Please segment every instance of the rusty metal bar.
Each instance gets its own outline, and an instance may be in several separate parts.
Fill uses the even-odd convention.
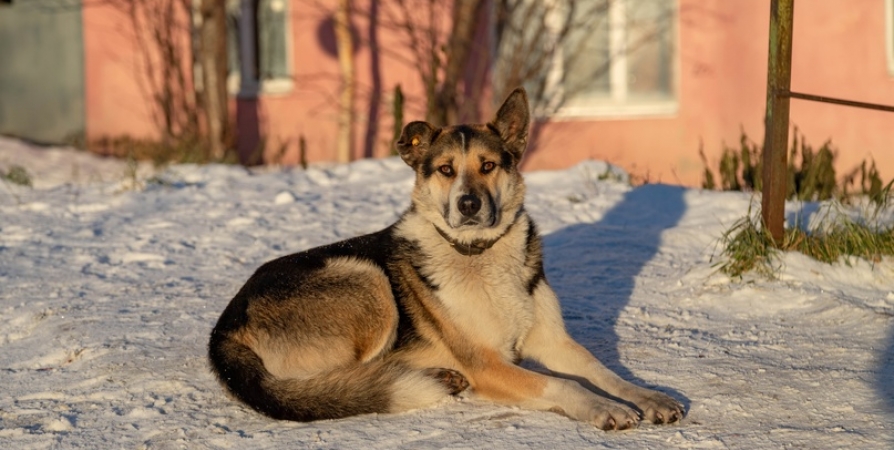
[[[787,191],[787,147],[789,123],[789,96],[779,95],[779,92],[790,92],[791,76],[793,16],[794,0],[772,0],[770,15],[768,73],[764,147],[762,163],[762,217],[763,225],[769,232],[777,246],[782,244],[784,233],[784,208]]]
[[[894,106],[885,105],[849,100],[803,93],[788,91],[780,91],[776,94],[781,97],[786,97],[804,100],[827,103],[854,107],[868,109],[890,112],[894,112]]]

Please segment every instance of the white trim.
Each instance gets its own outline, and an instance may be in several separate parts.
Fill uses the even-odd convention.
[[[887,64],[889,74],[894,76],[894,0],[885,0],[885,33]]]
[[[262,88],[263,92],[271,94],[280,94],[290,92],[294,89],[294,75],[295,77],[293,54],[294,56],[294,44],[292,24],[292,0],[282,0],[285,8],[284,15],[285,20],[284,28],[285,50],[286,65],[290,74],[290,78],[279,78],[267,81]]]
[[[294,82],[292,78],[279,78],[263,80],[260,83],[256,82],[241,83],[241,76],[238,74],[230,74],[227,81],[228,85],[228,91],[231,95],[235,95],[239,98],[245,99],[256,98],[260,95],[270,95],[274,96],[288,94],[294,89]]]
[[[565,106],[546,118],[563,120],[568,119],[579,119],[584,120],[593,118],[604,119],[622,119],[639,118],[670,117],[677,114],[679,108],[677,100],[652,101],[639,103],[625,103],[619,104],[606,102],[602,104],[595,103],[587,105],[571,106]]]
[[[627,45],[627,22],[626,18],[627,0],[610,1],[608,13],[609,17],[609,51],[610,57],[609,78],[610,92],[612,100],[618,103],[624,103],[628,98],[627,73],[628,68]]]
[[[547,0],[548,13],[544,19],[548,35],[544,38],[549,40],[548,45],[554,47],[545,82],[545,92],[552,92],[550,105],[545,106],[549,110],[553,110],[557,109],[555,104],[564,96],[562,81],[561,81],[564,76],[564,51],[561,45],[557,45],[556,36],[560,31],[562,26],[560,14],[557,13],[558,5],[557,0]]]

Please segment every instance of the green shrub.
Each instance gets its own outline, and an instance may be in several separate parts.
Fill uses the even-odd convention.
[[[0,169],[0,178],[11,183],[23,186],[32,187],[33,185],[31,176],[24,167],[17,165],[11,165],[5,172]]]
[[[774,266],[773,262],[778,258],[778,252],[773,243],[772,236],[759,225],[761,217],[753,215],[751,207],[749,207],[748,214],[734,223],[732,227],[724,233],[720,240],[722,246],[721,255],[723,259],[718,265],[721,271],[734,278],[741,277],[744,273],[754,270],[763,275],[772,277]]]
[[[865,160],[860,165],[844,177],[842,184],[842,190],[844,198],[850,198],[854,196],[862,194],[868,196],[871,201],[876,204],[885,204],[891,198],[892,188],[894,184],[894,179],[884,186],[874,161],[872,161],[868,169]],[[859,175],[859,184],[856,183]]]
[[[761,150],[742,130],[740,137],[739,149],[724,145],[718,167],[718,173],[720,181],[720,190],[728,191],[761,190]],[[716,190],[717,187],[713,173],[710,168],[702,147],[700,146],[699,153],[705,167],[704,178],[702,188]]]
[[[829,140],[817,149],[809,144],[802,134],[795,128],[791,145],[789,149],[787,195],[788,200],[820,201],[834,199],[846,202],[854,196],[867,195],[876,203],[883,201],[882,194],[884,190],[883,183],[873,161],[868,166],[866,161],[839,181],[836,176],[835,161],[838,152]],[[738,148],[729,147],[724,144],[717,170],[719,186],[700,145],[699,154],[705,168],[702,187],[706,189],[718,189],[730,191],[758,191],[762,189],[762,149],[742,131]]]

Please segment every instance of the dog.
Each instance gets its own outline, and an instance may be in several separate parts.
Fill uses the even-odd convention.
[[[393,413],[430,406],[454,394],[524,408],[556,412],[606,430],[634,428],[641,420],[670,424],[684,418],[685,408],[670,396],[632,384],[610,371],[566,333],[558,299],[545,278],[540,237],[524,206],[525,187],[518,166],[527,145],[530,117],[527,95],[521,87],[510,94],[491,123],[437,127],[419,120],[405,125],[396,146],[401,158],[416,172],[411,205],[397,222],[381,231],[275,259],[261,266],[228,304],[211,333],[208,350],[212,370],[228,392],[252,408],[274,419],[309,421],[372,413]],[[519,366],[521,360],[535,360],[551,373],[546,374]]]

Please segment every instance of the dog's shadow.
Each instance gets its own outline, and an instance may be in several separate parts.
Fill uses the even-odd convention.
[[[657,386],[635,376],[622,364],[619,349],[619,338],[615,328],[622,312],[632,297],[638,275],[659,250],[663,231],[676,226],[685,211],[684,188],[665,185],[645,185],[631,190],[597,222],[570,226],[544,236],[546,277],[562,302],[563,313],[569,333],[607,366],[624,379],[665,392],[684,404],[688,412],[690,400],[671,387]]]
[[[878,355],[879,361],[875,386],[877,391],[881,398],[885,407],[889,413],[894,413],[894,327],[889,332],[885,350]]]

